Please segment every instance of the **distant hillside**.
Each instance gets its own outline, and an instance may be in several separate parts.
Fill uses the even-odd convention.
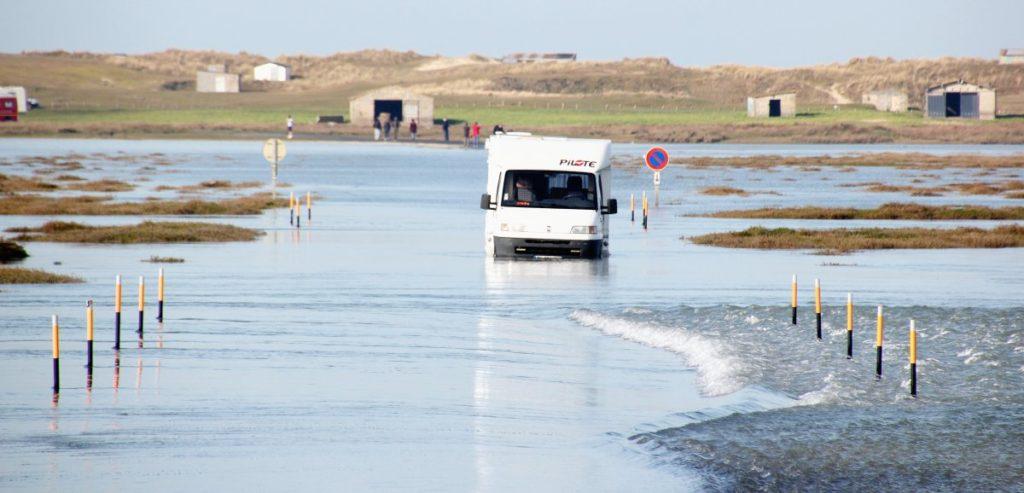
[[[857,58],[844,63],[784,69],[725,65],[702,68],[677,67],[662,59],[630,59],[613,62],[580,62],[565,64],[506,65],[478,56],[454,58],[381,50],[368,50],[324,56],[292,55],[276,59],[292,66],[297,79],[287,84],[248,86],[253,89],[274,92],[335,91],[345,94],[380,86],[402,86],[439,96],[465,97],[562,98],[650,98],[698,108],[740,108],[748,95],[796,91],[799,102],[810,104],[859,103],[864,91],[893,88],[909,93],[914,106],[927,86],[960,78],[995,87],[1000,97],[1001,112],[1021,110],[1016,103],[1024,101],[1024,67],[999,65],[993,60],[953,58],[930,60],[898,60],[875,58]],[[86,88],[114,91],[166,91],[188,88],[196,70],[211,64],[226,63],[230,71],[243,74],[243,83],[251,81],[252,67],[268,60],[262,56],[245,52],[234,54],[209,51],[169,50],[157,53],[130,55],[54,52],[0,55],[0,84],[28,85],[33,92],[62,93]]]

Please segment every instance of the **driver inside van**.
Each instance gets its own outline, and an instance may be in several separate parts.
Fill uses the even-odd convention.
[[[532,189],[532,184],[524,178],[521,177],[517,179],[515,186],[515,199],[518,205],[527,205],[535,201],[535,195]]]

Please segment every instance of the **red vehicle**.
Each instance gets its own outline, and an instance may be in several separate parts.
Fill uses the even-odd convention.
[[[14,97],[8,97],[4,96],[0,98],[0,121],[18,121],[18,112],[17,99]]]

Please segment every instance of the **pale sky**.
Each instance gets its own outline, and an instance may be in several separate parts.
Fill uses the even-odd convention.
[[[520,51],[575,51],[585,60],[611,60],[625,57],[666,56],[679,66],[703,66],[724,63],[776,66],[795,66],[844,61],[857,56],[891,56],[897,58],[934,58],[944,56],[968,56],[994,58],[1002,47],[1024,47],[1024,0],[847,0],[843,1],[809,0],[666,0],[592,1],[524,0],[367,0],[363,1],[299,0],[258,1],[254,0],[5,0],[0,2],[3,27],[0,31],[0,52],[55,50],[139,53],[175,48],[250,52],[271,56],[302,53],[319,55],[372,47],[454,56],[476,53],[493,56]]]

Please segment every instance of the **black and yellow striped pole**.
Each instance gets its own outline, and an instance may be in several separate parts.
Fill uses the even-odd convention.
[[[113,349],[120,350],[121,330],[122,295],[122,285],[121,276],[117,274],[115,284],[115,341]]]
[[[307,190],[306,196],[307,218],[307,219],[311,221],[311,192]]]
[[[915,324],[915,320],[910,320],[909,341],[909,352],[910,374],[910,389],[911,395],[916,397],[917,393],[917,373],[916,369],[917,353],[917,338]]]
[[[642,225],[644,230],[648,230],[648,200],[646,195],[646,191],[643,191],[642,196]]]
[[[635,194],[631,192],[630,197],[630,220],[631,222],[635,222]]]
[[[60,344],[59,333],[58,316],[54,314],[52,317],[52,355],[53,377],[53,384],[52,389],[55,395],[59,392],[60,388],[59,367]]]
[[[795,274],[792,276],[791,287],[791,302],[792,322],[793,326],[797,324],[797,304],[798,300],[797,291],[797,277]]]
[[[94,329],[94,316],[93,301],[89,300],[87,304],[86,313],[86,324],[87,360],[86,364],[87,370],[87,387],[91,388],[92,384],[93,370],[93,351]]]
[[[847,355],[848,359],[852,359],[853,353],[853,319],[854,321],[853,310],[852,293],[848,293],[848,297],[846,309],[847,309],[846,315],[847,335]]]
[[[296,228],[301,228],[301,201],[297,199],[294,206],[295,210],[294,212],[295,218],[295,224]]]
[[[158,308],[157,321],[162,322],[164,318],[164,285],[165,281],[163,268],[159,268],[158,275]]]
[[[877,308],[876,339],[876,377],[881,379],[882,373],[883,349],[884,323],[883,308],[880,304]]]
[[[140,347],[143,340],[144,313],[145,297],[145,284],[143,276],[139,276],[138,295],[138,327],[137,331],[139,338]]]
[[[295,204],[296,200],[295,199],[294,191],[290,191],[289,205],[290,213],[289,224],[292,225],[294,224],[294,219],[295,213],[294,215]]]
[[[814,282],[815,305],[816,327],[816,333],[817,339],[822,340],[822,315],[821,292],[819,279],[816,278]]]

